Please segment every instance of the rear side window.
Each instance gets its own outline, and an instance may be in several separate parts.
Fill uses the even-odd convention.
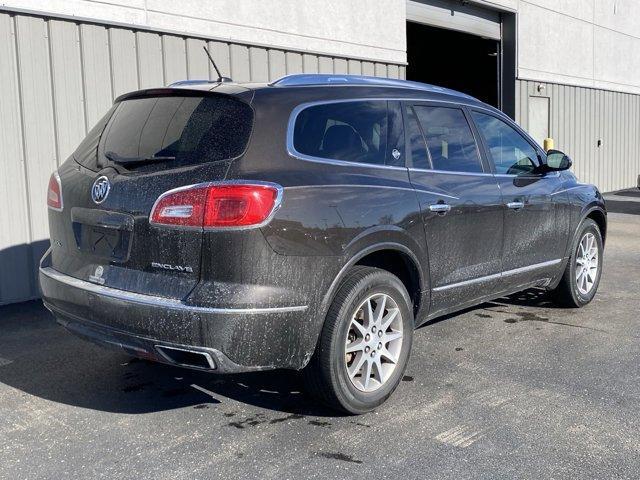
[[[418,105],[414,107],[423,131],[432,162],[433,169],[438,170],[476,173],[483,171],[478,149],[470,127],[462,110],[457,108],[422,106]]]
[[[414,111],[411,106],[407,105],[405,110],[407,121],[407,126],[406,130],[408,135],[411,154],[412,166],[416,168],[425,169],[430,169],[431,167],[428,156],[425,142]]]
[[[295,150],[301,154],[328,159],[365,163],[369,164],[384,165],[387,147],[388,125],[388,110],[386,101],[356,101],[325,104],[308,107],[299,113],[295,122],[293,141]]]
[[[115,162],[129,169],[153,170],[192,165],[237,157],[243,153],[247,145],[253,124],[253,111],[247,104],[231,97],[172,96],[127,99],[119,103],[111,116],[101,137],[99,149],[100,158],[103,163]]]

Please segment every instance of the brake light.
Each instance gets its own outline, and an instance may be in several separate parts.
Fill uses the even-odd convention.
[[[279,204],[281,188],[279,185],[268,183],[235,183],[203,184],[180,188],[166,192],[157,199],[150,214],[150,223],[157,225],[162,225],[192,228],[231,228],[255,226],[259,225],[266,221]]]
[[[47,195],[47,203],[48,207],[56,211],[62,211],[63,207],[63,200],[61,188],[60,178],[57,172],[54,172],[51,176],[49,180]]]

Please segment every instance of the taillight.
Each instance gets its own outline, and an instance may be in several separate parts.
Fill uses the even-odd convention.
[[[61,187],[60,178],[57,172],[54,172],[51,176],[49,181],[47,195],[47,203],[48,207],[56,211],[62,211],[63,207],[63,200]]]
[[[162,225],[191,228],[231,228],[257,226],[266,221],[279,205],[282,189],[279,185],[268,183],[252,183],[228,182],[230,183],[204,184],[184,187],[169,191],[160,196],[153,206],[150,216],[150,223],[157,225]]]

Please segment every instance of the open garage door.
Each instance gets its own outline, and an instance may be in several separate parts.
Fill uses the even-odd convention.
[[[515,42],[509,38],[511,14],[478,7],[453,0],[408,0],[407,5],[407,79],[443,86],[467,93],[485,102],[500,108],[513,116],[512,92],[515,88]]]

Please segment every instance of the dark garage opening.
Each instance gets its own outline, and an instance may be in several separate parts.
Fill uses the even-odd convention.
[[[471,95],[487,103],[500,108],[499,58],[500,42],[457,31],[433,27],[412,22],[407,22],[407,60],[406,79],[412,80],[454,89]]]

